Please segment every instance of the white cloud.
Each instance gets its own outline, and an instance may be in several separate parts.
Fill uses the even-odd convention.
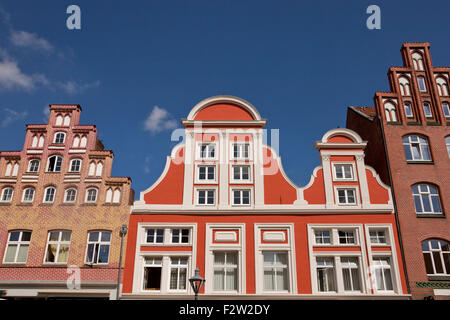
[[[165,109],[155,106],[145,121],[144,126],[144,130],[149,131],[152,133],[155,133],[176,128],[177,124],[176,120],[172,119],[169,113]]]
[[[18,31],[12,30],[10,38],[11,42],[16,46],[40,50],[49,52],[53,50],[53,46],[44,38],[40,38],[37,34],[24,31]]]
[[[100,81],[98,80],[90,83],[82,84],[81,84],[74,81],[58,82],[57,85],[67,93],[70,94],[75,94],[83,91],[90,88],[94,88],[99,86],[100,85]]]
[[[7,89],[14,89],[16,88],[28,90],[33,89],[37,83],[41,83],[47,86],[48,81],[44,74],[40,74],[28,75],[22,72],[16,62],[12,60],[4,53],[1,53],[2,59],[0,62],[0,87]]]
[[[5,108],[4,111],[3,115],[3,119],[1,122],[1,127],[5,127],[7,126],[11,123],[19,119],[26,117],[28,114],[28,112],[26,111],[19,112],[12,110],[8,108]]]

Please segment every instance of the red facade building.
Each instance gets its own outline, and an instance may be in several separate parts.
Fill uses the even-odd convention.
[[[429,43],[405,43],[401,48],[403,67],[391,67],[388,72],[390,92],[376,92],[374,99],[374,107],[350,107],[347,116],[347,128],[354,130],[364,139],[368,141],[366,152],[366,162],[375,168],[380,174],[381,180],[392,187],[394,202],[398,217],[409,287],[413,298],[422,298],[431,296],[448,299],[450,295],[450,220],[448,216],[450,208],[450,103],[449,89],[450,67],[434,67],[431,59]]]
[[[315,169],[308,184],[303,187],[296,186],[283,171],[280,158],[273,148],[263,144],[263,129],[267,122],[249,102],[230,96],[216,96],[199,102],[182,121],[185,131],[185,141],[174,147],[160,178],[146,190],[142,191],[131,209],[123,285],[123,298],[182,298],[193,294],[187,280],[197,266],[206,281],[200,293],[205,298],[303,298],[408,298],[390,188],[381,181],[376,171],[367,165],[364,159],[367,143],[354,131],[347,129],[332,129],[313,145],[320,153],[321,165]]]

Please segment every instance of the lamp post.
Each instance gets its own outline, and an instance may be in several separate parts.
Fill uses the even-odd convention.
[[[123,245],[124,237],[127,233],[127,225],[122,225],[120,229],[119,233],[121,237],[121,244],[119,262],[119,266],[118,275],[117,286],[116,299],[119,300],[120,291],[120,287],[121,269],[122,260],[123,250]]]
[[[195,273],[194,276],[189,279],[189,281],[193,290],[195,294],[195,300],[198,300],[198,293],[200,290],[202,285],[206,280],[199,275],[200,271],[198,267],[195,269]]]

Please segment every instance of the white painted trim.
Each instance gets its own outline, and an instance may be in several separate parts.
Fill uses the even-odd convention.
[[[357,179],[355,163],[354,161],[332,161],[332,165],[333,181],[340,182],[346,182],[348,181],[352,182],[357,181]],[[337,178],[336,175],[336,165],[350,165],[352,168],[352,177],[350,178]]]
[[[218,184],[218,179],[219,181],[218,174],[218,166],[216,162],[196,162],[195,165],[195,174],[194,172],[195,180],[195,184]],[[214,167],[214,179],[212,180],[204,179],[206,180],[200,180],[199,177],[200,170],[199,169],[202,165],[202,167],[207,166]],[[207,178],[207,174],[206,172],[206,176]]]
[[[213,207],[217,208],[218,204],[218,187],[216,186],[195,186],[194,189],[194,203],[196,207],[206,207],[210,208]],[[204,190],[208,191],[213,190],[214,192],[214,204],[199,204],[198,201],[199,199],[198,192]]]
[[[43,150],[27,150],[27,154],[42,154],[43,152]]]
[[[331,138],[335,136],[344,136],[350,139],[355,143],[360,144],[358,143],[363,143],[363,141],[359,134],[352,130],[345,128],[336,128],[331,130],[330,130],[324,134],[321,140],[321,142],[327,144],[327,141]]]

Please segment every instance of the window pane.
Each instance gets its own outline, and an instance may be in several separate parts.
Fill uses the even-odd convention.
[[[170,288],[171,290],[175,290],[177,289],[178,275],[178,270],[177,268],[173,268],[171,269],[170,278]]]
[[[226,290],[236,290],[237,288],[237,270],[235,269],[229,269],[229,268],[226,270],[225,281]]]
[[[47,249],[46,262],[55,262],[56,260],[57,249],[57,245],[55,244],[49,244]]]
[[[20,235],[20,231],[14,231],[10,232],[10,235],[9,240],[12,241],[19,241]]]
[[[58,231],[51,231],[50,233],[49,240],[52,241],[58,241],[59,236],[60,232]]]
[[[156,242],[159,243],[163,243],[164,239],[164,229],[157,229],[156,232]]]
[[[68,245],[60,245],[60,247],[58,257],[58,262],[63,263],[67,262],[68,259],[69,247]]]
[[[353,268],[351,271],[352,275],[352,278],[353,290],[358,291],[360,291],[360,283],[359,272],[357,268]]]
[[[420,196],[418,195],[414,195],[414,200],[415,210],[418,214],[419,213],[423,212],[422,203],[421,205]]]
[[[17,260],[16,262],[20,263],[24,263],[26,262],[29,245],[21,245],[19,248],[18,253]]]
[[[104,242],[109,242],[111,238],[111,232],[104,231],[102,232],[101,241]]]
[[[446,274],[450,274],[450,253],[443,253],[443,258],[446,271]]]
[[[392,282],[391,273],[390,269],[384,269],[384,275],[386,283],[386,290],[393,290],[393,286]]]
[[[23,230],[22,235],[21,241],[30,241],[31,237],[31,232],[29,231],[24,231]]]
[[[423,195],[422,193],[421,199],[422,197],[422,201],[424,208],[424,212],[431,212],[431,207],[430,200],[428,195]]]
[[[439,252],[432,252],[433,256],[433,259],[435,267],[436,273],[440,274],[444,273],[443,267],[441,259],[440,254]]]
[[[225,263],[225,253],[221,252],[217,252],[215,253],[214,254],[214,264],[224,265]]]
[[[423,253],[424,260],[425,262],[426,270],[427,274],[434,274],[433,265],[432,267],[431,254],[429,253]]]
[[[442,212],[440,204],[439,196],[431,196],[432,203],[433,207],[433,210],[431,211],[438,213]]]
[[[62,234],[61,241],[70,241],[71,236],[71,232],[69,231],[62,231]]]
[[[182,290],[186,290],[186,285],[187,273],[187,269],[185,268],[180,268],[179,271],[179,285],[178,289]]]
[[[215,270],[214,271],[214,290],[224,290],[224,278],[225,274],[224,269],[217,269]]]
[[[91,232],[89,234],[89,241],[98,241],[99,237],[99,232],[95,231]]]
[[[144,269],[144,289],[147,290],[160,290],[161,280],[161,267],[147,267],[145,268]]]
[[[275,290],[274,285],[274,271],[272,270],[264,270],[264,290],[267,291],[271,291]]]
[[[5,258],[5,262],[16,262],[14,261],[17,249],[17,245],[15,245],[9,244],[7,248]]]
[[[412,156],[410,148],[410,145],[404,145],[404,149],[405,155],[406,160],[411,160],[413,159]]]
[[[277,270],[275,277],[276,287],[277,291],[286,290],[287,290],[287,270],[285,269],[281,269],[283,270]]]
[[[108,245],[100,245],[99,255],[98,259],[98,263],[108,263],[109,251],[110,246]]]

